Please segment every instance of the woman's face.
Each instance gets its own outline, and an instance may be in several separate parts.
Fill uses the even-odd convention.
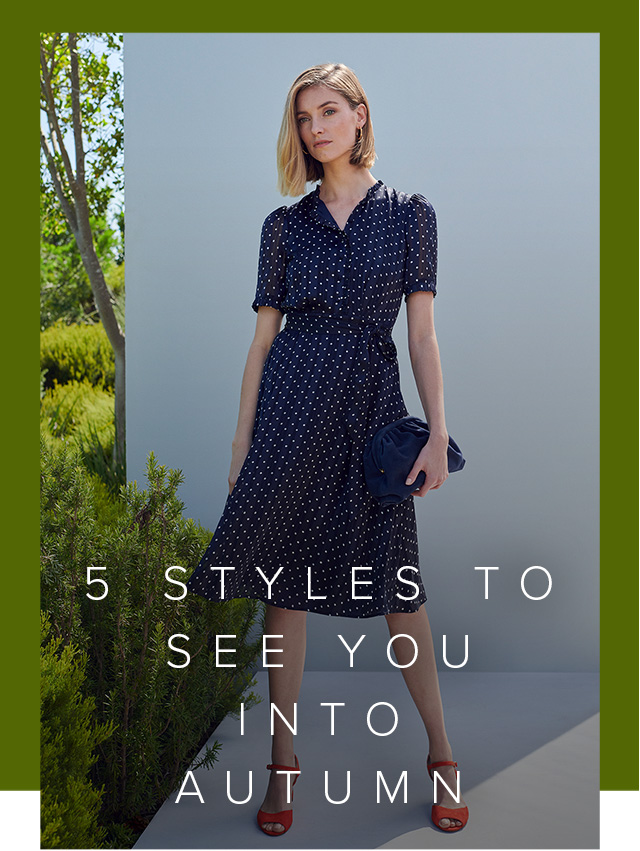
[[[342,95],[322,84],[317,84],[299,92],[296,99],[296,119],[300,137],[311,156],[323,163],[333,161],[345,155],[349,158],[356,139],[356,128],[364,125],[366,117],[366,107],[362,103],[353,111],[348,102]]]

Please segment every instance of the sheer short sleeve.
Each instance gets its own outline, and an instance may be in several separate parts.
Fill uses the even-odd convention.
[[[259,306],[269,306],[281,310],[286,290],[285,280],[286,274],[285,233],[286,222],[285,218],[286,206],[282,206],[269,214],[264,221],[262,228],[258,266],[258,276],[255,297],[251,307],[257,313]]]
[[[429,201],[420,193],[412,194],[406,210],[406,258],[403,290],[406,302],[410,293],[418,291],[431,291],[436,297],[437,257],[437,224],[435,210]]]

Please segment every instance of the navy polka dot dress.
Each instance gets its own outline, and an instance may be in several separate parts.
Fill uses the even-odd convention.
[[[366,489],[362,457],[367,438],[384,425],[408,414],[400,389],[397,350],[390,334],[404,298],[421,289],[436,294],[437,236],[435,211],[425,196],[397,191],[378,180],[354,209],[342,231],[319,196],[319,185],[296,203],[273,210],[263,223],[254,310],[265,304],[284,312],[287,322],[274,339],[265,362],[259,390],[251,447],[210,543],[187,584],[188,590],[213,601],[253,597],[278,607],[356,618],[415,611],[427,600],[420,574],[414,496],[398,504],[381,506]]]

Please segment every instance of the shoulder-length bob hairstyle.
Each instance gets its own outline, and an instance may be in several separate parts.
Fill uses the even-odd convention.
[[[304,194],[306,181],[319,181],[325,173],[321,163],[303,150],[296,117],[296,101],[298,93],[302,90],[315,85],[322,84],[342,95],[353,111],[361,104],[365,104],[367,115],[360,138],[355,142],[349,163],[367,169],[371,168],[376,159],[373,130],[367,97],[354,71],[342,63],[326,63],[311,67],[300,74],[293,83],[287,96],[283,118],[277,142],[277,167],[278,175],[277,188],[281,195],[297,196]]]

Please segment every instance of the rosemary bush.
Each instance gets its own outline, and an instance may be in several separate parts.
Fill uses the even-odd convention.
[[[89,770],[97,759],[96,746],[113,733],[111,724],[96,725],[94,721],[95,701],[91,696],[83,697],[82,688],[85,680],[86,654],[73,644],[68,644],[61,649],[61,638],[51,638],[51,625],[47,613],[41,613],[41,735],[40,740],[42,775],[41,780],[41,847],[46,848],[80,848],[101,847],[106,837],[106,830],[97,823],[103,791],[94,788],[89,778]]]
[[[165,579],[166,568],[179,564],[186,572],[173,570],[171,577],[185,582],[198,562],[212,534],[182,515],[183,504],[176,495],[184,474],[157,464],[153,452],[147,457],[147,490],[140,490],[135,482],[128,482],[114,499],[102,482],[82,465],[80,451],[72,441],[41,438],[41,573],[42,607],[51,619],[52,634],[64,644],[75,643],[87,653],[86,685],[96,704],[96,723],[113,725],[114,732],[99,745],[99,757],[90,770],[94,787],[103,789],[102,822],[110,828],[111,841],[125,842],[126,828],[118,827],[137,817],[149,816],[180,785],[186,769],[215,763],[219,743],[215,742],[197,763],[193,761],[215,727],[228,714],[237,717],[242,700],[247,710],[261,699],[251,689],[261,645],[264,611],[260,601],[244,599],[216,603],[191,595],[176,601],[182,590]],[[215,668],[215,635],[236,634],[235,668]],[[168,648],[169,637],[177,634],[189,637],[173,641],[191,655],[189,667],[175,668],[167,664],[183,665],[185,657]],[[101,600],[88,599],[104,595],[104,582],[87,582],[97,578],[108,584],[108,594]],[[258,636],[250,633],[259,621]],[[106,568],[88,571],[89,566]]]

